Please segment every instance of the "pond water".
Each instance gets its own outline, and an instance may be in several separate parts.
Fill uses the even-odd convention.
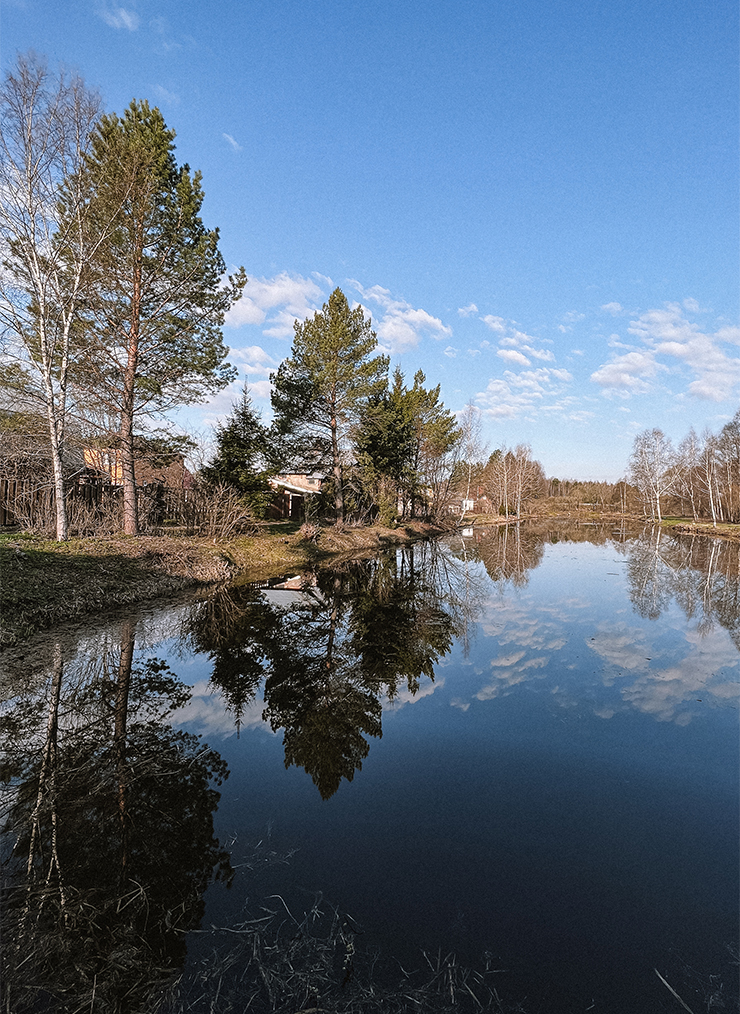
[[[402,975],[445,967],[451,982],[450,953],[514,1009],[532,1012],[646,1012],[681,1009],[656,970],[695,1013],[736,1005],[738,910],[738,732],[740,617],[738,545],[713,540],[597,526],[466,529],[444,539],[257,587],[239,583],[193,601],[169,603],[47,635],[6,658],[3,675],[3,960],[7,1010],[229,1010],[226,983],[258,976],[253,955],[262,954],[253,1009],[322,1007],[309,981],[334,971],[349,995],[376,955],[378,991]],[[287,981],[284,947],[307,946],[313,933],[315,949],[293,954],[293,971],[303,959],[303,999],[281,1000],[278,983]],[[160,998],[179,974],[180,1005]],[[223,939],[248,943],[248,949],[223,951]]]

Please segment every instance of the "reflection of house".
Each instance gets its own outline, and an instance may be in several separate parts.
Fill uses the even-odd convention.
[[[289,609],[308,606],[312,608],[325,605],[325,600],[318,588],[315,576],[301,574],[278,581],[269,581],[259,585],[263,597],[272,605],[282,609]]]
[[[273,516],[298,520],[302,520],[305,515],[306,498],[320,492],[322,483],[322,476],[318,473],[292,473],[273,477],[268,481],[275,492],[272,508]]]

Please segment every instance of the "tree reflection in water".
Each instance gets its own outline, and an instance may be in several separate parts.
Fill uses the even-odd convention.
[[[624,547],[627,557],[631,602],[640,616],[656,620],[674,599],[688,619],[697,619],[699,633],[708,633],[716,621],[728,631],[736,647],[740,650],[740,543],[691,535],[667,533],[657,527],[650,527]]]
[[[88,649],[86,661],[73,660],[60,641],[52,646],[44,690],[18,691],[0,720],[5,743],[0,770],[3,798],[2,1009],[17,1014],[42,1010],[119,1012],[262,1010],[456,1010],[474,987],[471,1009],[501,1010],[495,991],[490,995],[463,970],[449,965],[430,971],[430,985],[418,990],[406,980],[394,993],[381,994],[360,966],[345,993],[347,962],[355,950],[352,923],[330,916],[331,926],[318,932],[313,913],[294,925],[274,900],[273,915],[222,928],[224,946],[180,977],[185,957],[185,933],[200,926],[203,893],[213,877],[230,878],[230,864],[212,830],[220,780],[228,774],[221,758],[192,735],[172,730],[166,716],[185,705],[190,693],[160,661],[136,661],[133,622],[122,623],[115,646]],[[373,737],[381,736],[383,700],[418,692],[457,637],[464,644],[493,582],[523,587],[543,558],[545,543],[566,540],[610,543],[626,556],[631,601],[640,616],[656,619],[674,597],[688,617],[698,617],[700,632],[721,623],[740,649],[739,601],[740,549],[736,544],[646,530],[636,540],[607,528],[516,525],[466,537],[457,532],[445,543],[423,544],[376,559],[352,561],[267,594],[249,585],[227,587],[191,609],[184,639],[211,658],[213,685],[220,690],[238,724],[262,688],[265,720],[283,732],[286,764],[304,767],[325,799],[362,767]]]
[[[496,528],[481,537],[477,545],[477,551],[491,580],[499,586],[510,583],[517,587],[524,587],[528,581],[528,571],[538,567],[543,560],[545,542],[548,540],[544,533],[530,526],[517,523]]]
[[[213,835],[213,814],[220,795],[215,788],[228,774],[224,761],[195,736],[173,730],[163,719],[189,699],[189,690],[157,659],[134,663],[134,622],[123,622],[119,647],[83,661],[65,662],[63,646],[56,644],[45,695],[17,696],[1,723],[5,744],[0,775],[4,789],[3,827],[5,878],[2,912],[3,1011],[149,1011],[185,957],[185,932],[197,926],[202,916],[204,891],[214,877],[230,877],[229,858]]]
[[[332,797],[344,779],[351,780],[369,752],[368,738],[382,736],[382,697],[395,698],[402,688],[415,695],[423,678],[434,679],[434,667],[475,616],[481,591],[465,564],[446,547],[437,543],[423,543],[377,559],[352,560],[336,568],[305,576],[284,607],[274,601],[267,603],[259,590],[242,586],[225,589],[195,609],[187,635],[192,647],[210,654],[213,662],[212,683],[220,689],[239,724],[246,705],[254,700],[261,680],[264,675],[264,717],[275,731],[283,729],[285,764],[304,767],[325,799]]]

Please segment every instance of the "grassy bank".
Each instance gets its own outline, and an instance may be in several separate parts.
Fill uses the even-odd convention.
[[[440,529],[416,521],[392,530],[378,527],[335,529],[322,529],[317,539],[305,539],[295,524],[281,522],[265,525],[259,535],[219,541],[174,535],[162,536],[76,538],[63,543],[20,533],[0,533],[0,648],[15,645],[39,630],[105,610],[178,593],[187,588],[223,582],[239,575],[255,581],[298,571],[322,560],[349,554],[377,551],[387,546],[406,543],[440,533]]]

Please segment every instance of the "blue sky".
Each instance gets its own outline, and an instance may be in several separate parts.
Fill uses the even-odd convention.
[[[76,69],[101,93],[106,109],[121,112],[135,96],[157,104],[177,136],[177,158],[204,172],[206,224],[219,226],[226,262],[245,265],[250,281],[225,330],[233,361],[248,378],[257,404],[267,413],[268,374],[289,352],[293,321],[314,312],[337,284],[371,313],[381,344],[410,378],[420,366],[456,412],[471,399],[480,407],[490,447],[528,442],[550,476],[618,479],[624,472],[635,432],[657,425],[678,441],[691,426],[716,430],[740,408],[740,329],[738,325],[738,7],[734,0],[456,0],[191,2],[187,0],[3,0],[1,54],[4,67],[29,48]],[[228,410],[234,390],[187,414],[196,430]]]

